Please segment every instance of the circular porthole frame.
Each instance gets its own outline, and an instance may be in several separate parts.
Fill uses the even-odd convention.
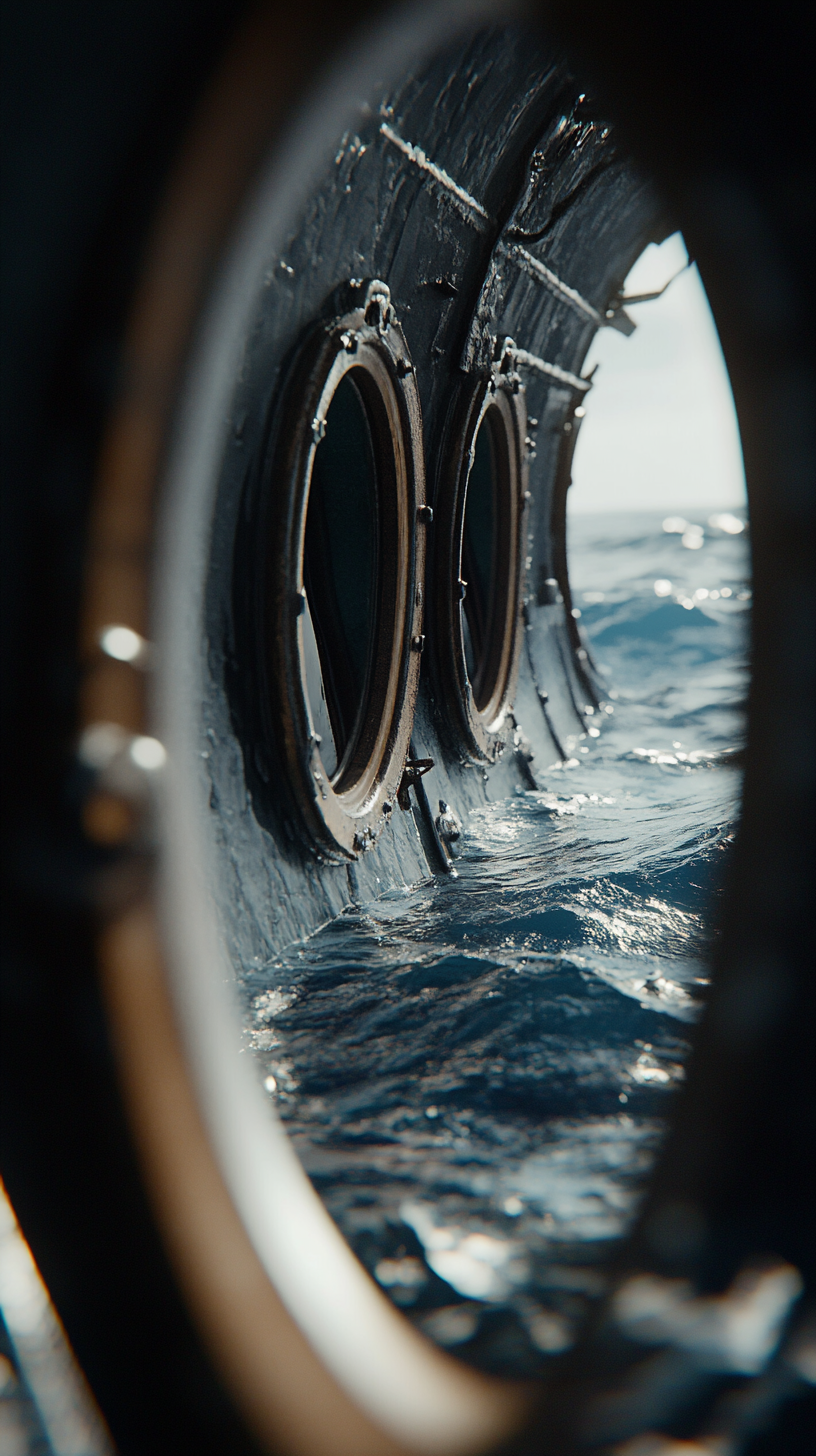
[[[437,521],[435,549],[435,593],[434,676],[452,745],[465,759],[476,764],[494,763],[505,747],[507,719],[513,704],[523,632],[524,553],[528,497],[527,424],[525,393],[514,364],[512,349],[501,348],[489,377],[467,378],[458,387],[448,416],[437,500]],[[468,672],[462,620],[467,583],[462,580],[462,558],[467,492],[477,437],[489,414],[496,420],[492,438],[502,440],[503,448],[496,451],[501,508],[497,515],[497,527],[501,533],[499,578],[504,604],[500,630],[490,649],[494,662],[493,685],[483,708],[478,707]]]
[[[408,755],[424,636],[422,626],[426,520],[424,456],[420,402],[409,350],[384,281],[352,282],[360,304],[316,328],[298,353],[280,401],[277,432],[266,489],[266,519],[261,532],[265,560],[259,681],[262,694],[261,720],[265,739],[277,745],[285,795],[301,836],[318,856],[348,862],[373,845],[394,808]],[[333,776],[326,768],[312,716],[306,679],[303,627],[307,599],[304,584],[304,546],[309,498],[316,451],[325,434],[328,410],[340,384],[354,370],[371,432],[377,482],[379,547],[371,660],[357,726]]]

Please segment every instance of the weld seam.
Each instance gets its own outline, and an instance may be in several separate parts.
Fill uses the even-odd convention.
[[[490,218],[483,206],[462,187],[442,168],[429,159],[422,149],[405,140],[387,122],[382,122],[379,129],[382,135],[407,157],[419,169],[425,172],[449,192],[461,203],[485,221],[489,222]]]
[[[598,326],[602,326],[604,321],[599,311],[592,305],[575,289],[563,281],[550,269],[519,244],[514,244],[507,250],[510,257],[516,260],[539,281],[544,282],[559,296],[565,299]]]
[[[515,363],[531,368],[583,394],[591,388],[591,380],[584,379],[523,349],[513,348],[511,352]]]

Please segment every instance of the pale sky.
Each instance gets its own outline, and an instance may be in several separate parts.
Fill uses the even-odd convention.
[[[599,330],[588,354],[583,373],[598,363],[594,385],[585,400],[586,412],[576,446],[568,508],[571,514],[615,510],[704,511],[746,509],[744,472],[734,404],[717,332],[696,266],[684,271],[659,299],[627,309],[638,327],[629,338],[610,328]],[[649,245],[629,274],[623,291],[629,295],[659,288],[688,261],[682,237],[678,232],[660,245]]]

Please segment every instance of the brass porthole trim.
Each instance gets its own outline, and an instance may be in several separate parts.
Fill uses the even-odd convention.
[[[276,745],[296,832],[318,856],[346,860],[373,846],[393,810],[408,755],[424,636],[422,622],[426,516],[421,411],[413,364],[385,282],[376,280],[348,285],[360,302],[316,329],[299,352],[282,395],[265,496],[264,628],[261,645],[262,718],[265,740]],[[319,635],[315,600],[309,581],[308,543],[320,448],[332,433],[332,410],[343,393],[353,396],[364,418],[371,449],[375,562],[369,613],[370,639],[366,664],[345,736],[330,744],[319,730],[314,676],[315,648],[325,684],[332,670],[331,652]],[[334,511],[346,482],[335,483]],[[319,562],[322,577],[332,564],[325,555]],[[332,626],[332,609],[323,607],[324,616]],[[358,520],[365,523],[358,501]]]
[[[489,377],[461,381],[452,403],[446,427],[437,503],[434,586],[434,672],[437,693],[453,747],[466,760],[476,763],[493,763],[504,747],[507,719],[512,708],[522,637],[525,526],[527,501],[526,408],[524,389],[514,368],[512,350],[501,350]],[[476,590],[474,563],[468,564],[468,493],[476,491],[476,472],[486,468],[479,461],[489,460],[492,492],[491,558],[488,590],[483,580],[478,614],[473,600]],[[478,624],[481,637],[477,650],[473,645]]]

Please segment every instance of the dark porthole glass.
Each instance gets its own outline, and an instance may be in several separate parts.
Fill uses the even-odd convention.
[[[435,566],[436,631],[432,640],[431,667],[438,700],[445,705],[450,747],[474,763],[494,762],[505,746],[505,727],[515,691],[522,632],[523,551],[527,494],[526,429],[526,397],[517,375],[498,360],[491,379],[464,380],[451,401],[441,455]]]
[[[477,709],[482,712],[494,691],[494,640],[501,631],[501,623],[497,621],[498,595],[498,553],[497,526],[499,467],[495,424],[489,408],[483,418],[474,443],[473,462],[468,477],[462,539],[462,579],[466,583],[462,626],[468,675]]]
[[[307,690],[314,729],[321,739],[321,757],[332,780],[342,780],[344,763],[350,757],[364,718],[376,628],[378,553],[377,473],[371,430],[361,388],[353,379],[361,370],[352,370],[343,377],[332,399],[326,416],[324,436],[316,450],[311,476],[305,534],[303,579],[306,596],[304,651]]]

